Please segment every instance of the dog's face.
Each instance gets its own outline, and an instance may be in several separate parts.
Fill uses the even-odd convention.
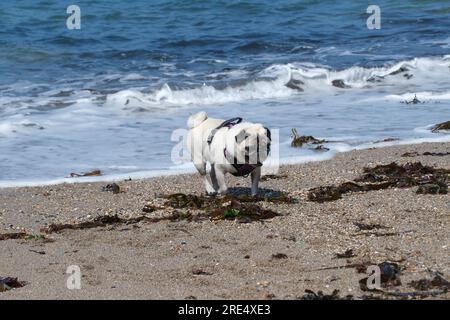
[[[259,124],[253,124],[242,129],[234,130],[229,133],[232,135],[231,139],[227,139],[227,150],[234,150],[229,153],[236,158],[239,164],[254,164],[261,163],[267,159],[270,149],[271,139],[270,130]]]

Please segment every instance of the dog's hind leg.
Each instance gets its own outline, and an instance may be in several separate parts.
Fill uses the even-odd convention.
[[[213,186],[210,175],[207,174],[206,168],[206,164],[204,161],[203,163],[199,163],[195,164],[195,166],[198,171],[203,178],[204,179],[204,183],[207,194],[215,194],[216,192],[215,188]]]
[[[215,192],[218,192],[219,188],[219,185],[217,179],[215,165],[212,165],[211,168],[210,175],[213,188],[214,188]]]
[[[252,196],[256,196],[258,193],[258,186],[261,175],[261,167],[257,167],[256,169],[252,171],[251,176],[251,184],[252,182],[251,189],[251,194]]]

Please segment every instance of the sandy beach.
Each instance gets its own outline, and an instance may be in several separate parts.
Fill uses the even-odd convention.
[[[417,194],[418,187],[391,188],[362,192],[346,192],[340,199],[319,203],[307,199],[308,190],[317,187],[335,185],[354,180],[362,175],[364,168],[395,162],[400,165],[417,162],[435,168],[450,169],[450,143],[425,143],[355,151],[340,154],[331,160],[281,167],[279,175],[260,182],[261,194],[269,198],[280,192],[296,201],[258,201],[257,206],[278,213],[273,218],[245,223],[232,219],[184,219],[185,215],[159,221],[155,218],[176,212],[189,213],[190,208],[175,210],[155,210],[154,206],[164,200],[154,200],[170,194],[181,193],[199,196],[203,194],[203,185],[198,175],[184,175],[154,178],[140,181],[118,181],[120,193],[101,190],[109,183],[83,183],[50,186],[0,189],[0,235],[23,233],[15,239],[0,240],[0,277],[16,277],[27,284],[22,287],[0,293],[0,299],[291,299],[303,298],[306,290],[330,294],[337,289],[336,297],[358,299],[370,297],[392,299],[404,298],[449,299],[450,293],[437,287],[419,290],[410,283],[437,275],[450,280],[450,194]],[[376,265],[387,261],[400,267],[399,282],[376,292],[362,290],[359,281],[367,276],[358,266]],[[116,221],[94,228],[70,228],[49,232],[48,226],[65,224],[73,226],[84,222],[97,221],[102,216],[116,217]],[[81,290],[69,290],[66,285],[67,278],[66,269],[72,265],[80,266],[81,273]],[[249,179],[229,177],[228,178],[231,194],[248,193]],[[143,212],[146,205],[154,209]]]

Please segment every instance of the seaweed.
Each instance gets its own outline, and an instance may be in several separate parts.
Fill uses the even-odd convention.
[[[426,278],[412,281],[407,285],[416,290],[411,292],[387,291],[381,290],[383,289],[368,290],[367,286],[363,283],[365,279],[360,280],[361,289],[365,289],[365,291],[372,291],[382,295],[378,296],[371,295],[361,297],[364,299],[379,299],[383,298],[404,299],[422,299],[430,297],[436,297],[443,294],[448,294],[450,287],[450,282],[443,278],[441,274],[437,273],[431,278]],[[386,272],[387,276],[384,277],[382,272],[381,283],[382,287],[387,288],[398,285],[400,281],[399,278],[400,271],[394,269],[394,272],[390,271]],[[383,273],[386,269],[381,269]]]
[[[391,185],[388,183],[384,183],[374,184],[370,183],[361,185],[357,183],[348,181],[337,186],[326,186],[314,188],[308,190],[307,197],[309,201],[319,202],[320,203],[330,201],[334,201],[342,198],[342,195],[347,193],[354,192],[365,192],[379,190],[388,188]]]
[[[391,142],[401,140],[398,138],[394,138],[390,137],[392,138],[386,138],[381,140],[377,140],[372,143],[376,144],[386,142]]]
[[[16,233],[10,233],[0,234],[0,241],[7,240],[18,240],[18,239],[30,241],[33,240],[45,240],[45,241],[50,243],[51,239],[47,239],[44,235],[40,235],[30,234],[23,232],[18,232]]]
[[[390,187],[404,188],[427,185],[435,185],[439,187],[436,193],[445,194],[448,192],[448,181],[450,170],[444,169],[437,169],[427,166],[422,165],[420,162],[412,163],[407,163],[401,166],[393,162],[387,165],[382,165],[371,168],[365,168],[364,170],[365,174],[359,178],[354,180],[359,182],[384,181],[390,184]]]
[[[208,219],[213,220],[236,220],[240,222],[248,222],[269,219],[279,215],[279,214],[269,209],[265,209],[256,204],[257,201],[294,203],[295,200],[283,194],[271,198],[267,197],[250,197],[246,196],[234,197],[229,195],[224,197],[212,197],[178,193],[164,196],[165,201],[162,206],[155,206],[151,204],[146,204],[142,210],[146,213],[152,213],[161,209],[169,209],[173,210],[170,214],[162,216],[148,216],[144,215],[131,218],[122,218],[117,215],[106,215],[97,217],[91,220],[78,223],[56,224],[52,224],[45,228],[41,228],[41,232],[48,234],[55,233],[65,230],[80,230],[100,227],[113,226],[121,224],[133,224],[141,222],[145,222],[156,223],[162,221],[178,221],[182,220],[193,221]],[[13,235],[19,238],[25,237],[27,234]],[[191,211],[195,210],[200,212]]]
[[[426,156],[437,156],[439,157],[446,156],[450,155],[450,152],[444,152],[446,153],[440,152],[424,152],[423,155]]]
[[[335,255],[335,259],[342,259],[356,257],[356,256],[353,251],[353,249],[348,249],[343,253],[336,253]]]
[[[7,240],[24,239],[28,236],[28,234],[24,232],[19,232],[17,233],[10,233],[0,234],[0,241]]]
[[[447,121],[442,123],[436,124],[436,125],[432,127],[431,131],[434,133],[436,133],[440,131],[446,131],[450,130],[450,121]]]
[[[145,205],[142,210],[145,213],[151,213],[157,210],[157,208],[151,205]]]
[[[65,230],[79,230],[95,228],[100,227],[105,227],[109,225],[126,224],[130,224],[139,222],[144,220],[151,219],[144,216],[140,216],[135,218],[125,219],[121,218],[116,215],[110,216],[106,215],[104,216],[99,216],[92,220],[79,223],[69,224],[52,224],[47,227],[41,229],[40,231],[47,234],[56,233]]]
[[[445,291],[450,290],[450,282],[445,279],[439,274],[435,274],[433,278],[429,279],[430,278],[426,278],[414,281],[412,281],[407,285],[417,290],[422,291],[427,291],[431,289],[440,289]]]
[[[164,202],[164,206],[181,209],[185,208],[202,209],[212,205],[222,205],[230,201],[236,201],[244,203],[269,202],[276,203],[295,203],[299,202],[296,198],[292,198],[282,192],[278,192],[269,196],[259,196],[237,195],[232,195],[230,194],[220,197],[197,195],[179,193],[161,196],[168,201]]]
[[[173,194],[165,196],[163,197],[168,200],[165,203],[166,206],[169,206],[173,208],[188,208],[201,209],[205,202],[205,200],[208,198],[195,195],[186,194],[180,193],[175,193],[177,194]]]
[[[47,253],[45,251],[41,251],[30,249],[28,250],[31,252],[36,253],[41,255],[45,255]]]
[[[420,154],[419,153],[414,151],[415,152],[407,152],[401,155],[401,157],[413,157],[420,156]]]
[[[323,146],[323,145],[319,145],[317,146],[312,150],[316,151],[325,152],[331,150],[328,148]]]
[[[101,176],[102,174],[103,173],[99,170],[93,170],[93,171],[85,173],[77,174],[79,173],[73,173],[75,172],[70,173],[70,177],[82,177],[97,176]]]
[[[275,260],[286,259],[289,257],[286,254],[282,253],[275,253],[277,254],[272,254],[271,260]]]
[[[204,269],[199,268],[195,268],[192,270],[192,274],[197,275],[213,275],[213,273],[202,270]]]
[[[309,201],[320,202],[318,203],[341,199],[343,194],[354,192],[364,192],[380,190],[391,188],[407,188],[419,186],[417,193],[438,194],[447,194],[450,169],[437,169],[423,165],[419,162],[415,163],[408,163],[401,165],[393,162],[386,165],[381,165],[371,168],[364,168],[363,175],[351,181],[343,183],[337,186],[333,185],[329,186],[321,186],[308,190],[307,197]]]
[[[0,275],[0,292],[4,292],[13,289],[25,287],[24,286],[28,283],[24,281],[19,281],[18,278],[8,277],[1,277]]]
[[[252,197],[245,195],[235,196],[231,195],[227,195],[223,197],[202,196],[178,193],[164,196],[162,197],[166,200],[162,208],[183,209],[187,210],[191,209],[203,211],[195,216],[200,219],[204,218],[208,218],[212,220],[237,220],[240,222],[249,222],[257,220],[263,220],[272,218],[279,215],[271,210],[262,208],[256,203],[262,201],[266,202],[283,203],[295,203],[296,199],[291,198],[280,192],[277,196],[267,197]]]
[[[172,215],[157,217],[139,216],[131,218],[121,218],[116,215],[112,216],[101,216],[96,218],[92,220],[79,223],[69,224],[52,224],[45,228],[41,228],[41,232],[48,234],[60,232],[66,230],[81,230],[94,228],[101,227],[112,226],[116,226],[122,224],[128,225],[137,223],[141,222],[145,222],[156,223],[162,221],[168,221],[191,220],[194,218],[190,213],[183,213],[176,211],[171,214]]]
[[[279,214],[269,209],[262,209],[259,205],[251,203],[245,203],[235,200],[231,200],[228,204],[224,204],[220,206],[214,206],[210,208],[206,208],[205,213],[213,220],[221,220],[219,219],[228,220],[236,220],[240,222],[249,222],[259,220],[264,220],[273,218],[279,215]]]
[[[353,299],[353,295],[348,295],[342,298],[339,294],[340,291],[336,289],[330,294],[324,294],[321,290],[316,293],[312,290],[306,289],[304,295],[298,298],[301,300],[351,300]]]
[[[279,175],[267,174],[269,175],[265,175],[260,178],[260,181],[266,181],[270,180],[283,179],[289,177],[286,175]]]
[[[300,136],[295,128],[291,128],[292,135],[292,139],[291,146],[294,147],[301,147],[305,144],[320,144],[325,143],[328,141],[314,138],[313,136]]]
[[[308,192],[307,197],[309,201],[319,202],[320,203],[330,201],[334,201],[342,198],[342,193],[340,192],[338,187],[334,186],[325,186],[323,187],[319,187],[311,189]]]
[[[446,184],[442,183],[429,183],[431,184],[426,184],[419,186],[416,192],[418,194],[446,194],[448,191],[448,187]]]
[[[381,229],[387,229],[387,227],[379,224],[367,224],[356,222],[354,222],[354,224],[359,230],[360,231],[364,230],[364,231],[368,230]]]

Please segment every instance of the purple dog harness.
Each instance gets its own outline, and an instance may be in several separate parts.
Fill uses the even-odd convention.
[[[223,150],[225,158],[229,161],[236,171],[236,173],[231,173],[235,176],[247,176],[257,168],[262,166],[262,164],[259,160],[256,164],[247,163],[250,160],[246,158],[246,163],[242,163],[238,163],[238,158],[234,157],[230,160],[231,156],[226,149]],[[223,123],[216,128],[212,130],[207,140],[209,146],[211,144],[215,134],[219,130],[226,127],[226,128],[230,129],[234,126],[242,122],[242,118],[233,118],[223,122]],[[266,128],[268,135],[270,141],[270,131]],[[268,154],[270,150],[270,143],[268,146]],[[259,152],[259,142],[258,144],[258,154]]]

